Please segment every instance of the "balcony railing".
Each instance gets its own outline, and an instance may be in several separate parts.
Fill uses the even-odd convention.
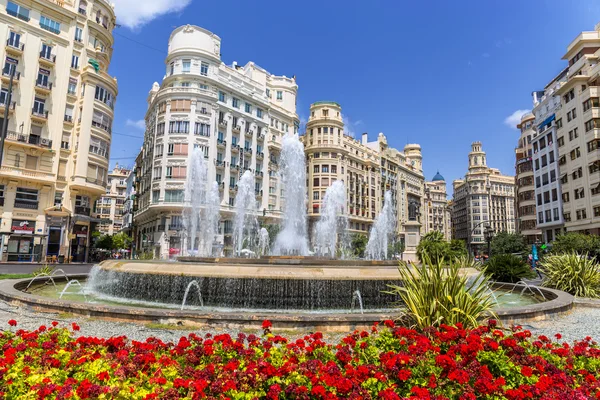
[[[15,110],[16,104],[15,100],[10,103],[9,110]],[[1,103],[0,102],[0,107],[6,107],[6,99],[5,102]]]
[[[157,228],[157,232],[165,232],[166,228],[166,225],[164,224],[162,225],[158,225]]]
[[[2,75],[6,77],[10,77],[11,75],[11,73],[9,69],[8,68],[4,68],[2,72]],[[19,81],[20,77],[20,72],[15,72],[13,79],[15,81]]]
[[[57,176],[57,181],[67,182],[66,181],[66,176],[60,175]]]
[[[34,210],[38,209],[38,202],[36,201],[34,202],[15,199],[14,206],[16,208],[30,209]]]
[[[56,34],[60,34],[60,30],[53,27],[40,21],[40,27],[43,29]]]
[[[36,117],[38,117],[46,119],[48,118],[48,111],[41,111],[33,109],[32,110],[32,115]]]
[[[51,82],[48,82],[36,81],[36,87],[39,88],[48,90],[52,90],[52,86],[53,86]]]
[[[86,11],[87,10],[80,7],[78,9],[79,14],[84,15],[84,16],[87,15]]]
[[[42,59],[48,61],[52,63],[55,63],[56,61],[56,55],[46,55],[45,52],[41,51],[40,54],[40,59]]]
[[[73,117],[70,115],[64,115],[64,121],[70,123],[74,122],[73,121]]]
[[[35,135],[29,135],[16,132],[12,131],[7,131],[6,140],[14,141],[34,145],[46,148],[52,148],[52,140],[48,139]]]
[[[98,179],[86,178],[86,181],[89,183],[94,184],[100,186],[106,186],[106,181]]]
[[[16,17],[24,21],[28,22],[30,19],[31,18],[27,15],[24,15],[16,12],[7,8],[6,10],[8,14],[14,17]]]
[[[107,23],[100,19],[101,18],[96,17],[96,23],[100,24],[101,25],[106,29],[108,29],[108,27]]]
[[[180,230],[184,229],[183,225],[181,224],[169,224],[169,230]]]
[[[15,41],[11,41],[9,38],[6,43],[10,48],[15,49],[20,51],[24,51],[24,43],[15,43]]]
[[[90,216],[91,211],[90,207],[80,206],[75,206],[74,211],[74,213],[79,215]]]

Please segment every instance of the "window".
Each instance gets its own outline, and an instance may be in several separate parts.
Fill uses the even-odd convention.
[[[75,41],[79,42],[83,42],[82,41],[83,30],[81,28],[77,27],[75,29],[75,38],[74,36]]]
[[[553,217],[554,221],[558,221],[560,218],[559,214],[559,210],[558,208],[554,208],[553,211]]]
[[[57,22],[49,18],[42,15],[40,18],[40,26],[41,28],[56,34],[60,34],[60,23]]]
[[[104,130],[109,133],[111,132],[112,121],[110,117],[105,113],[98,110],[94,110],[93,115],[92,122],[92,126],[98,127]]]
[[[195,135],[199,135],[209,137],[210,135],[210,126],[211,125],[197,122],[195,124],[194,133]]]
[[[36,209],[38,208],[38,190],[18,187],[17,186],[14,206],[15,208]]]
[[[74,54],[72,56],[71,64],[71,68],[76,69],[80,68],[79,67],[79,56],[78,56]]]
[[[321,172],[325,173],[329,173],[329,167],[328,165],[324,165],[322,166],[322,170]]]
[[[165,177],[171,179],[182,179],[186,178],[186,171],[187,167],[185,166],[167,166],[166,169],[165,173]]]
[[[582,167],[579,167],[577,170],[573,171],[572,176],[573,180],[574,180],[578,179],[582,177]]]
[[[538,175],[538,177],[536,177],[536,188],[540,188],[541,186],[541,179]]]
[[[552,201],[558,201],[558,197],[557,190],[556,188],[554,189],[552,189]]]
[[[547,155],[544,155],[541,157],[542,167],[546,167],[547,165]]]
[[[258,118],[262,118],[263,116],[263,110],[259,108],[257,108],[257,116]]]
[[[238,99],[234,97],[233,99],[232,97],[232,106],[235,108],[239,108],[239,99]]]
[[[249,103],[245,103],[245,112],[247,113],[251,113],[252,109],[251,105]]]
[[[550,173],[550,181],[552,182],[556,181],[556,172],[555,170],[551,170]]]
[[[36,83],[36,85],[42,87],[46,87],[46,88],[50,87],[49,79],[50,71],[42,68],[39,68]]]
[[[8,1],[7,4],[6,10],[8,14],[18,18],[25,21],[29,21],[30,19],[29,15],[30,11],[30,10],[17,4],[10,1]]]
[[[71,95],[75,95],[76,93],[77,84],[77,80],[73,78],[69,78],[68,89],[68,94]]]
[[[191,111],[191,100],[189,99],[175,99],[171,100],[171,111],[174,112],[187,112]]]
[[[577,138],[578,138],[578,129],[576,128],[570,131],[569,132],[569,140],[571,141]]]
[[[281,91],[277,91],[277,100],[282,100],[283,98],[283,92]]]
[[[45,58],[43,59],[51,60],[52,54],[52,47],[46,44],[46,43],[42,43],[42,48],[40,52],[40,57]],[[12,37],[12,31],[11,33],[11,39]],[[10,44],[10,40],[9,38],[9,42]]]
[[[152,193],[152,203],[154,204],[158,203],[159,200],[160,190],[153,190]]]
[[[313,171],[315,173],[319,173],[320,171],[320,167],[319,165],[315,165]]]
[[[328,113],[329,111],[328,109],[324,109],[322,112],[322,113],[324,117],[328,117]]]
[[[313,186],[318,187],[319,185],[319,178],[314,178],[313,181]]]
[[[591,152],[599,148],[599,145],[600,141],[598,140],[593,140],[589,142],[588,141],[587,146],[588,152]]]
[[[337,166],[335,165],[331,165],[331,172],[333,173],[337,173]]]
[[[551,192],[547,191],[543,193],[544,204],[548,204],[550,201],[550,193]]]
[[[576,216],[577,220],[587,219],[586,211],[585,209],[581,209],[576,211]]]
[[[558,129],[562,128],[563,124],[562,123],[562,118],[557,120],[556,121],[556,125],[557,129]]]
[[[184,200],[184,194],[183,190],[165,190],[165,197],[164,201],[173,203],[174,202],[183,202]]]
[[[266,90],[266,95],[269,99],[270,97],[271,99],[270,90],[268,87]]]
[[[320,192],[318,191],[313,191],[313,200],[319,200]]]
[[[545,222],[551,222],[552,220],[552,215],[551,210],[546,210],[545,213]]]
[[[109,143],[99,138],[92,136],[91,135],[90,140],[89,152],[95,154],[102,156],[108,159],[109,155]]]
[[[103,87],[98,85],[95,90],[95,99],[100,101],[106,104],[111,108],[113,108],[113,94],[109,91]]]
[[[226,96],[224,92],[220,91],[219,92],[219,101],[222,102],[226,102]]]
[[[570,156],[571,160],[574,160],[580,157],[581,156],[580,149],[578,146],[577,148],[573,150],[570,152]]]
[[[557,139],[558,148],[559,147],[565,146],[564,145],[564,136],[562,136]]]
[[[535,169],[536,171],[540,169],[539,159],[536,159],[535,162]]]
[[[189,121],[170,121],[169,124],[169,133],[188,133],[189,131]]]
[[[165,123],[163,122],[157,124],[156,132],[157,136],[164,135],[165,129]]]
[[[191,87],[191,83],[189,82],[181,82],[180,86],[183,87]]]
[[[549,154],[549,163],[553,163],[555,162],[554,151],[550,151]]]
[[[183,60],[182,63],[182,72],[184,73],[188,73],[190,72],[191,64],[191,60],[187,59],[189,60]]]
[[[585,123],[585,128],[586,132],[587,132],[593,129],[599,129],[600,127],[600,118],[595,118],[597,119],[592,119],[586,122]]]
[[[565,222],[570,222],[571,220],[571,214],[570,212],[566,212],[565,214],[564,212],[564,218]]]
[[[45,114],[44,110],[45,106],[45,100],[41,98],[35,98],[34,101],[33,109],[33,113],[39,115],[43,115]]]
[[[570,197],[569,192],[564,192],[566,193],[562,193],[562,199],[563,203],[568,203],[570,201]]]
[[[57,207],[61,206],[62,204],[63,196],[63,192],[61,191],[56,191],[55,193],[54,202],[54,206]]]
[[[208,75],[208,71],[209,67],[208,63],[205,62],[201,62],[200,74],[204,76],[206,76]]]

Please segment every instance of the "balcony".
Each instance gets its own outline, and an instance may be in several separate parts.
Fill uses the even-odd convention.
[[[219,187],[219,190],[223,190],[224,188],[224,182],[217,182]]]
[[[184,229],[184,226],[181,224],[169,224],[168,226],[169,230],[173,230],[178,231]]]
[[[217,167],[221,167],[221,168],[225,166],[225,162],[222,160],[216,160],[215,163]]]
[[[264,173],[261,171],[255,171],[255,176],[258,177],[263,177]]]
[[[229,187],[229,191],[232,192],[236,192],[238,188],[237,189],[237,184],[233,185],[230,184]]]
[[[255,192],[256,196],[261,197],[263,196],[263,190],[256,190],[255,188]]]
[[[80,215],[86,216],[90,216],[91,212],[91,211],[90,207],[80,206],[75,206],[74,211],[75,214]]]
[[[166,230],[166,225],[164,224],[162,225],[158,225],[157,228],[157,232],[165,232]]]
[[[7,166],[0,167],[0,175],[13,177],[20,178],[25,178],[29,180],[33,180],[41,182],[51,182],[55,180],[55,176],[54,173],[35,170],[31,170],[23,168]]]
[[[222,139],[217,139],[217,146],[220,147],[225,147],[226,145],[226,141]]]
[[[56,59],[56,55],[49,55],[45,54],[42,50],[42,52],[40,52],[39,61],[41,65],[52,67],[55,65]]]
[[[12,114],[15,109],[16,105],[16,101],[12,101],[9,106],[9,114]],[[0,115],[4,115],[5,110],[6,106],[6,102],[4,103],[0,103]]]
[[[14,11],[7,8],[6,9],[7,14],[20,19],[27,22],[30,21],[30,17],[28,15],[24,15]]]
[[[261,150],[261,152],[257,152],[256,154],[258,159],[262,159],[264,158],[264,154]]]
[[[245,154],[250,154],[248,155],[252,154],[252,149],[250,148],[246,148],[246,146],[243,150]]]
[[[226,128],[227,126],[227,121],[221,120],[219,121],[218,122],[219,127],[221,127]]]
[[[86,182],[91,184],[99,186],[106,187],[107,184],[106,181],[98,179],[86,178]]]
[[[230,164],[230,168],[233,170],[239,170],[240,167],[239,164]]]
[[[268,145],[270,148],[274,148],[280,150],[281,150],[281,143],[275,140],[270,140],[268,141]]]
[[[46,122],[48,118],[48,111],[44,111],[36,110],[35,108],[33,109],[32,110],[32,119],[33,119],[39,122]]]
[[[104,21],[97,17],[95,19],[96,23],[100,24],[102,26],[106,29],[108,29],[108,24]]]
[[[234,127],[233,126],[232,131],[234,133],[240,133],[241,129],[242,128],[238,125]]]
[[[18,208],[36,210],[38,209],[38,202],[25,201],[17,199],[15,199],[14,206],[16,208]]]
[[[245,135],[248,137],[252,137],[253,135],[253,130],[247,130],[246,132],[245,130]]]
[[[231,151],[234,151],[239,152],[240,151],[240,147],[239,144],[232,144],[231,149]]]
[[[7,131],[6,140],[14,142],[21,143],[27,145],[32,145],[26,147],[36,146],[34,147],[46,148],[50,149],[52,146],[52,140],[35,135],[29,135],[16,132],[12,131]]]
[[[5,46],[7,53],[11,53],[11,54],[19,56],[23,54],[24,50],[24,43],[20,43],[15,41],[10,41],[12,40],[8,39]]]
[[[87,16],[86,9],[79,7],[78,10],[78,12],[80,15]]]
[[[36,85],[35,88],[36,92],[43,94],[48,94],[51,92],[53,84],[49,82],[36,81]]]
[[[2,72],[2,82],[6,84],[10,83],[11,76],[11,72],[6,68],[4,68]],[[19,72],[15,72],[14,76],[13,77],[13,85],[15,85],[19,83],[21,74]]]

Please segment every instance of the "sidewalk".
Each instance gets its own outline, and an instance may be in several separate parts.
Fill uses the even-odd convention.
[[[27,274],[37,270],[45,266],[45,263],[14,263],[0,263],[0,274]],[[69,264],[48,264],[49,267],[56,269],[63,269],[68,274],[80,274],[89,273],[94,264],[86,263],[73,263]]]

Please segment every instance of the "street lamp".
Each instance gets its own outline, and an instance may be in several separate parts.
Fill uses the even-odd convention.
[[[494,231],[489,224],[485,226],[484,232],[484,236],[485,240],[487,243],[487,250],[488,258],[491,254],[491,242],[494,235]]]

